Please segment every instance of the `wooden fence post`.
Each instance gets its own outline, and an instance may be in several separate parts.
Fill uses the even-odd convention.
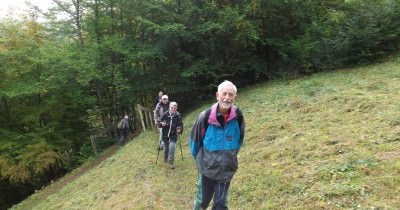
[[[142,108],[141,110],[141,105],[139,104],[137,104],[139,113],[141,120],[142,126],[144,133],[146,130],[145,123],[143,117]]]
[[[151,126],[149,127],[153,128],[155,127],[154,123],[152,119],[152,112],[150,108],[144,107],[139,104],[137,104],[139,113],[141,119],[141,123],[143,128],[144,133],[146,129],[146,125]]]

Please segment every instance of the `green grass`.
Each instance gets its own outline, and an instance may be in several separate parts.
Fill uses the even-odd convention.
[[[237,102],[244,114],[247,126],[246,130],[245,143],[239,154],[239,169],[232,182],[229,198],[229,206],[234,209],[400,209],[400,64],[394,61],[362,68],[339,70],[334,72],[317,74],[301,79],[276,81],[242,89],[239,87]],[[17,209],[191,209],[193,201],[197,172],[188,147],[188,133],[199,112],[209,106],[209,103],[185,116],[184,123],[186,128],[182,140],[184,160],[181,159],[179,146],[176,151],[176,169],[172,170],[160,162],[155,165],[157,136],[152,130],[142,134],[112,156],[50,196],[46,196],[45,189],[36,193],[21,203],[12,208]]]

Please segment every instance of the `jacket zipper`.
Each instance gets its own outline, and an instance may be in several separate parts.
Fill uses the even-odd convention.
[[[168,137],[170,137],[170,134],[172,126],[172,122],[173,116],[171,116],[171,113],[169,113],[170,115],[169,116],[171,120],[170,119],[170,124],[168,125],[170,125],[168,133]]]
[[[227,122],[226,121],[223,127],[223,139],[222,137],[223,145],[222,150],[225,151],[225,143],[226,133],[226,129],[227,125],[226,127]],[[226,167],[225,158],[221,159],[223,160],[223,165],[222,163],[223,167],[223,170],[224,172]]]

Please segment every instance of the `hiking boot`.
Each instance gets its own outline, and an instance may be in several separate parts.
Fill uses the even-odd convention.
[[[167,163],[167,159],[163,159],[165,160],[162,162]]]
[[[175,168],[172,160],[170,160],[169,162],[169,166],[172,170],[173,169]]]

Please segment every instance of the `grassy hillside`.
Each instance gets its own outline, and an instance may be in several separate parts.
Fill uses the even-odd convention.
[[[239,169],[232,182],[229,199],[230,209],[400,209],[400,64],[395,61],[357,69],[340,70],[335,72],[317,74],[307,78],[262,84],[244,89],[239,88],[238,105],[242,108],[247,124],[245,142],[239,156]],[[160,162],[155,165],[157,138],[157,134],[151,131],[144,133],[119,150],[111,157],[59,190],[49,195],[45,192],[54,187],[56,183],[43,190],[38,192],[18,205],[14,209],[187,209],[192,207],[195,184],[197,174],[193,160],[189,153],[187,138],[189,130],[199,112],[208,105],[194,111],[184,119],[186,129],[182,141],[184,160],[181,159],[179,146],[176,151],[176,169],[172,170]]]

